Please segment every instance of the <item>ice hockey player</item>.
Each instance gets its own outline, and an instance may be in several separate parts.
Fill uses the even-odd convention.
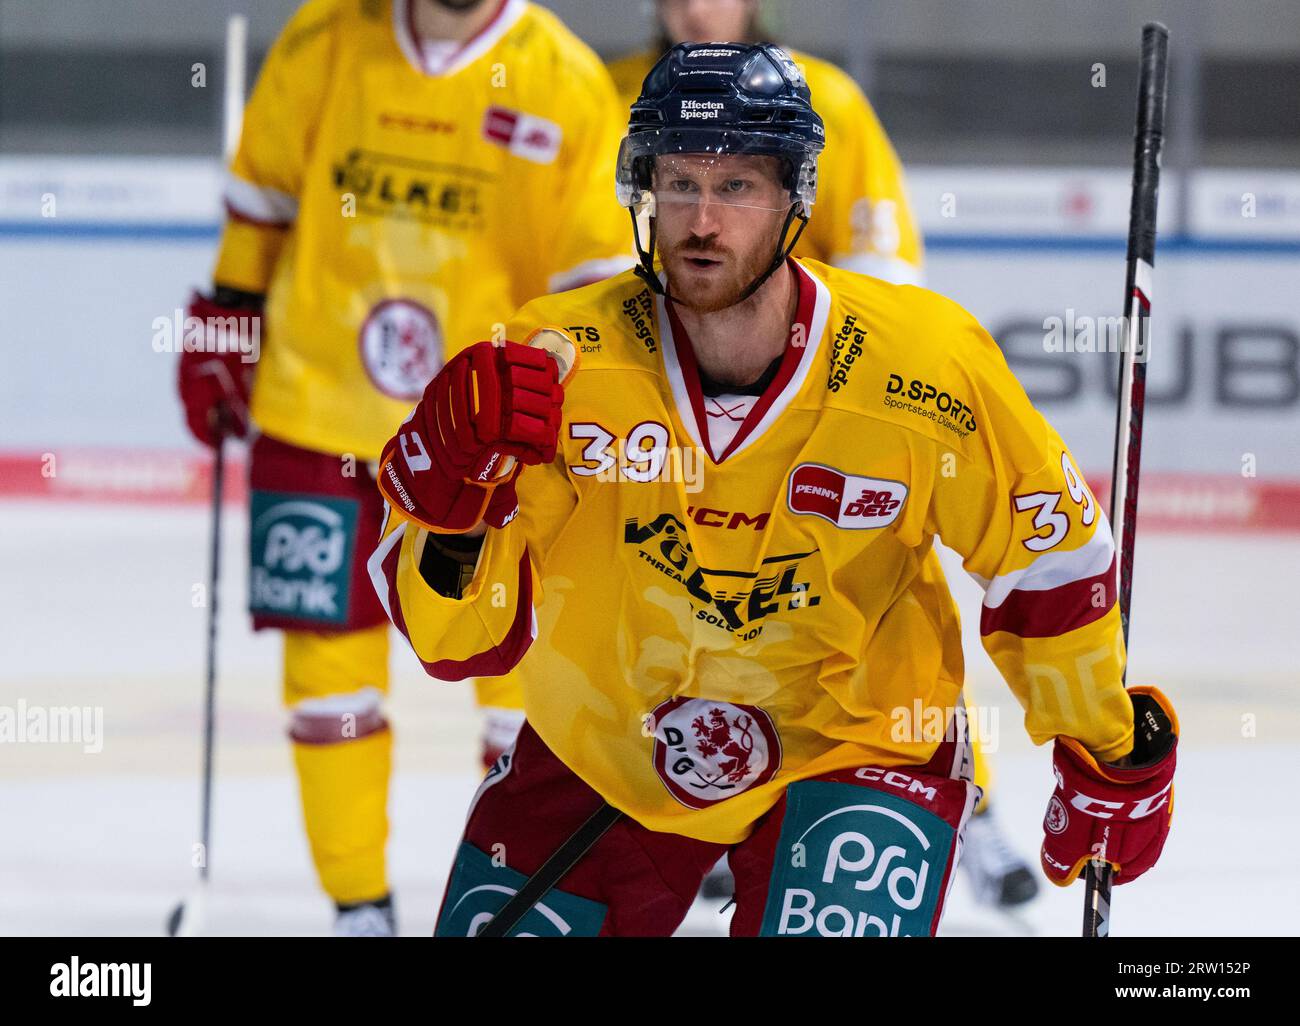
[[[442,369],[382,455],[378,480],[390,509],[369,570],[389,614],[431,676],[449,681],[521,667],[527,722],[475,795],[439,914],[438,934],[472,935],[604,802],[623,815],[515,928],[531,935],[669,935],[680,924],[704,874],[726,852],[736,881],[733,935],[925,935],[935,933],[977,793],[961,722],[963,668],[957,616],[932,547],[942,537],[986,588],[980,628],[986,648],[1022,705],[1030,738],[1054,745],[1055,786],[1044,822],[1043,871],[1063,886],[1099,851],[1126,885],[1155,863],[1170,826],[1176,726],[1169,703],[1152,687],[1123,687],[1124,646],[1115,595],[1115,552],[1107,522],[1059,436],[1032,407],[989,335],[959,306],[935,294],[788,256],[816,196],[816,163],[825,132],[796,66],[776,47],[716,43],[675,46],[651,71],[631,114],[616,173],[620,201],[649,220],[650,237],[636,239],[642,266],[598,285],[529,302],[507,323],[506,343],[477,342]],[[585,342],[577,369],[566,372],[530,339],[547,327]],[[918,723],[940,713],[942,732]]]
[[[878,117],[856,83],[834,64],[784,47],[805,78],[826,130],[826,144],[818,162],[818,196],[816,208],[793,254],[903,284],[923,284],[922,242],[906,194],[903,168]],[[759,0],[656,0],[657,42],[653,47],[609,63],[625,112],[636,99],[645,76],[661,54],[677,43],[723,39],[759,42],[765,38]],[[973,775],[982,795],[967,830],[961,865],[979,902],[1009,910],[1030,901],[1038,892],[1036,874],[1005,837],[992,807],[992,763],[979,733],[972,735]],[[733,883],[721,867],[705,879],[703,895],[730,898]]]
[[[906,192],[903,168],[881,122],[857,83],[836,65],[806,53],[783,47],[803,74],[826,129],[826,145],[819,162],[817,210],[793,253],[798,258],[806,257],[902,284],[921,284],[923,279],[923,248]],[[607,65],[617,87],[624,116],[639,94],[643,80],[658,58],[674,44],[724,39],[756,43],[766,39],[757,0],[656,0],[657,39],[651,47],[616,59]]]
[[[300,8],[267,56],[248,107],[225,194],[228,213],[210,295],[194,298],[190,313],[213,323],[261,320],[261,358],[254,367],[239,354],[186,353],[180,368],[180,392],[194,436],[212,445],[219,429],[243,436],[251,424],[251,609],[255,626],[284,632],[283,691],[311,853],[322,885],[338,907],[336,933],[386,934],[394,921],[384,860],[392,737],[381,705],[388,688],[388,623],[364,571],[382,516],[371,463],[442,363],[467,341],[491,335],[520,304],[545,292],[588,283],[632,264],[623,213],[609,196],[607,180],[619,143],[614,88],[599,59],[548,11],[519,0],[313,0]],[[492,681],[480,696],[489,708],[484,743],[492,759],[513,740],[523,713],[495,705]]]

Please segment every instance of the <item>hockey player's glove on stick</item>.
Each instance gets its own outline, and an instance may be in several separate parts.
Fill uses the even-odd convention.
[[[1041,851],[1042,868],[1052,882],[1064,887],[1074,881],[1095,856],[1112,866],[1116,886],[1136,880],[1157,861],[1169,831],[1173,808],[1173,788],[1178,730],[1177,718],[1167,698],[1155,687],[1128,688],[1134,708],[1135,730],[1134,749],[1123,766],[1101,764],[1073,738],[1057,737],[1052,755],[1057,784],[1044,820],[1045,839]]]
[[[380,461],[378,484],[388,502],[416,524],[435,533],[455,534],[469,531],[482,520],[492,527],[503,527],[518,512],[514,484],[521,466],[548,463],[555,458],[563,404],[562,382],[572,372],[576,358],[573,346],[561,332],[544,329],[530,337],[529,344],[478,342],[449,361],[427,386],[424,395],[395,437],[387,443]],[[566,362],[553,351],[563,349]]]
[[[263,301],[261,296],[218,287],[213,298],[193,293],[187,311],[187,318],[196,318],[204,324],[203,344],[195,351],[182,351],[178,371],[178,387],[188,426],[194,438],[214,449],[220,437],[231,434],[241,438],[247,434],[249,419],[248,409],[254,365],[250,358],[256,356],[248,340],[260,339],[260,331],[254,320],[262,316]]]

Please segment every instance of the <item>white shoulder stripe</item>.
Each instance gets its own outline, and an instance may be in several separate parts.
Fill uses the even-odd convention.
[[[1110,565],[1116,553],[1108,519],[1101,514],[1092,538],[1084,545],[1075,550],[1062,552],[1046,552],[1038,556],[1028,567],[995,577],[986,583],[976,575],[972,575],[985,589],[984,607],[999,608],[1012,591],[1045,591],[1102,574]]]
[[[837,255],[831,261],[832,265],[841,269],[881,279],[898,285],[924,285],[924,273],[920,267],[897,257],[887,257],[871,253]]]
[[[581,263],[568,270],[552,275],[548,281],[548,291],[553,293],[602,280],[627,270],[635,265],[633,258],[629,255],[621,257],[599,258]]]
[[[256,185],[240,178],[231,173],[227,173],[223,195],[224,200],[234,212],[251,220],[276,224],[287,224],[295,221],[298,211],[298,202],[294,197],[275,189]]]

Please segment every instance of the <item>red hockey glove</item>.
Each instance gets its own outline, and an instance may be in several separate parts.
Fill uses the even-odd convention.
[[[254,365],[249,359],[249,339],[260,339],[260,326],[252,322],[262,314],[260,298],[244,293],[235,294],[249,303],[244,306],[225,305],[195,292],[191,297],[186,317],[200,319],[205,326],[203,351],[182,351],[178,371],[178,388],[188,427],[196,440],[215,448],[220,435],[246,436],[249,424],[248,408]]]
[[[1052,756],[1057,785],[1044,820],[1045,839],[1040,853],[1043,870],[1052,882],[1064,887],[1075,880],[1095,854],[1113,866],[1115,886],[1136,880],[1157,861],[1168,835],[1172,815],[1178,722],[1169,700],[1154,687],[1135,687],[1128,690],[1134,707],[1135,737],[1129,767],[1102,765],[1073,738],[1057,737]]]
[[[492,527],[503,527],[517,512],[514,484],[520,465],[532,465],[552,462],[557,448],[563,398],[560,364],[543,349],[508,341],[501,345],[484,341],[471,346],[449,361],[427,386],[424,395],[395,437],[385,445],[377,481],[389,504],[419,525],[437,533],[463,533],[485,520]]]

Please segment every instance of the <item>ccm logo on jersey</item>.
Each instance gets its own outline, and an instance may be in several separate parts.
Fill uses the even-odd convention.
[[[546,119],[492,105],[485,113],[482,129],[484,139],[504,147],[515,155],[539,164],[549,164],[555,160],[559,152],[562,136],[561,127],[556,123]]]
[[[849,475],[821,464],[805,463],[795,468],[790,477],[788,500],[789,509],[796,514],[820,516],[842,528],[851,529],[877,529],[893,523],[900,513],[908,493],[908,486],[896,481]]]
[[[898,771],[872,767],[865,767],[857,770],[855,774],[857,778],[871,782],[882,782],[889,786],[897,788],[911,795],[918,795],[928,802],[933,802],[936,796],[936,789],[909,775]]]

